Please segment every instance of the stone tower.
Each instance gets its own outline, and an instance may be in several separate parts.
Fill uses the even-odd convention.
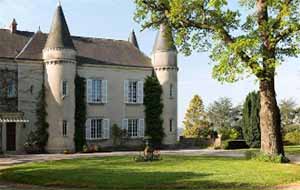
[[[163,117],[162,115],[164,121],[163,124],[164,131],[166,135],[163,141],[163,145],[175,145],[177,138],[177,77],[178,70],[177,63],[177,50],[174,43],[171,30],[165,25],[161,25],[158,33],[156,39],[152,53],[152,63],[157,77],[163,89],[163,104],[164,102]]]
[[[75,149],[73,137],[74,139],[75,123],[74,119],[75,111],[75,86],[74,82],[76,73],[76,51],[72,40],[61,5],[59,4],[55,12],[50,32],[45,46],[43,50],[43,57],[45,65],[45,78],[44,76],[46,93],[47,111],[48,115],[47,120],[49,124],[49,136],[47,148],[48,152],[61,152],[65,150],[73,151]]]

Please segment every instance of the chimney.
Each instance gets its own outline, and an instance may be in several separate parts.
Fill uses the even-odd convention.
[[[15,19],[13,19],[12,24],[11,22],[10,29],[11,33],[16,33],[17,29],[17,25],[18,25]]]

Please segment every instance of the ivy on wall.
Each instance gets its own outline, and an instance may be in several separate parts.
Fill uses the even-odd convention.
[[[75,83],[75,102],[76,100],[75,107],[76,105],[75,112],[75,132],[74,137],[75,145],[75,149],[77,152],[82,151],[83,147],[86,143],[85,136],[85,129],[86,115],[86,111],[85,92],[85,79],[77,75],[76,74]]]
[[[44,83],[39,93],[38,100],[36,108],[36,116],[37,120],[35,123],[36,129],[34,133],[36,144],[40,152],[45,152],[45,148],[47,144],[49,135],[48,132],[49,125],[47,121],[47,110],[46,112],[47,105],[45,97],[45,88]]]
[[[145,117],[145,122],[146,124],[145,135],[151,137],[151,142],[154,147],[158,147],[161,146],[163,138],[165,136],[163,128],[163,123],[162,114],[163,110],[162,95],[163,91],[161,86],[156,76],[152,75],[153,76],[149,76],[145,79],[144,90],[144,95]]]

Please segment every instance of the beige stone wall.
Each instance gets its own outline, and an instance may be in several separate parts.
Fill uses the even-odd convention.
[[[74,150],[74,123],[75,101],[75,86],[74,82],[76,70],[81,77],[88,78],[97,78],[107,80],[108,99],[106,104],[87,104],[87,118],[106,118],[110,119],[110,125],[116,124],[121,127],[123,118],[144,118],[144,106],[140,104],[133,105],[124,103],[124,80],[128,80],[132,79],[139,80],[143,80],[148,76],[152,74],[152,68],[147,68],[85,64],[79,64],[77,68],[73,58],[74,52],[65,51],[67,59],[59,59],[63,54],[55,50],[51,59],[51,53],[47,51],[44,56],[50,61],[46,64],[41,62],[22,61],[9,63],[0,61],[0,67],[6,67],[10,69],[16,69],[18,72],[18,110],[25,113],[25,118],[30,121],[25,125],[17,125],[17,148],[18,152],[22,151],[26,139],[29,132],[35,129],[36,116],[35,114],[38,95],[42,86],[43,80],[45,80],[47,108],[48,115],[47,120],[49,124],[49,139],[47,149],[50,152],[61,152],[66,149],[70,150]],[[164,110],[163,114],[164,124],[163,124],[166,135],[163,143],[170,145],[175,144],[177,140],[177,65],[176,53],[172,54],[162,52],[153,56],[154,65],[156,68],[156,73],[163,87],[164,92],[163,96],[164,104]],[[61,83],[64,80],[68,81],[68,97],[62,97]],[[92,141],[90,143],[99,144],[102,146],[112,146],[112,139],[110,135],[110,140]],[[67,137],[63,137],[62,132],[62,120],[68,120],[68,133]],[[129,146],[135,146],[142,143],[141,139],[128,140],[124,145]],[[173,84],[175,95],[172,99],[169,96],[169,92],[170,84]],[[169,120],[174,119],[174,129],[171,133],[169,130]],[[163,69],[167,66],[172,66],[168,69]]]
[[[43,64],[40,62],[31,62],[23,61],[19,62],[19,61],[15,62],[15,61],[4,60],[0,62],[0,67],[1,69],[5,68],[9,70],[15,70],[17,73],[17,103],[15,111],[22,112],[24,113],[24,119],[29,120],[29,123],[24,124],[22,123],[17,123],[16,130],[16,151],[19,153],[24,151],[24,144],[27,138],[27,136],[30,131],[36,129],[34,124],[36,120],[35,112],[36,110],[36,104],[39,91],[40,91],[43,80]],[[6,124],[3,124],[2,133],[2,144],[5,152],[6,148]]]
[[[137,80],[143,80],[152,73],[152,68],[123,67],[114,66],[110,66],[90,65],[86,64],[78,67],[78,73],[81,77],[86,78],[97,78],[107,80],[107,96],[108,96],[106,104],[87,104],[87,117],[90,118],[96,117],[97,118],[106,118],[110,119],[110,125],[117,124],[120,128],[122,125],[122,120],[125,118],[144,118],[144,106],[140,104],[134,105],[124,103],[124,80],[128,80],[132,79]],[[91,143],[97,143],[103,146],[112,146],[112,139],[109,140],[91,141]],[[134,141],[128,141],[126,145],[137,145],[143,141]]]
[[[177,80],[178,82],[177,74],[178,70],[177,65],[177,54],[174,50],[174,52],[155,52],[152,56],[152,62],[155,69],[156,76],[157,76],[163,89],[163,103],[164,101],[163,118],[164,122],[163,123],[164,131],[166,135],[163,141],[163,144],[168,145],[175,145],[177,141],[178,126],[177,105],[178,99],[177,101],[178,93]],[[170,131],[170,120],[173,120],[173,129],[174,130]],[[173,87],[173,95],[174,96],[170,97],[170,92],[171,84]]]
[[[29,123],[27,123],[21,127],[17,127],[17,150],[23,151],[24,144],[30,131],[34,131],[36,128],[35,124],[36,120],[36,106],[38,101],[38,97],[42,87],[43,81],[43,62],[18,62],[18,110],[24,113],[24,119],[29,120]]]

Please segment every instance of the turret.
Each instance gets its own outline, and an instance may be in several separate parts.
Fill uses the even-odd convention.
[[[152,53],[152,63],[157,77],[163,89],[163,101],[164,105],[163,112],[163,125],[164,131],[166,135],[163,141],[163,144],[171,146],[176,144],[177,138],[177,92],[177,75],[178,71],[177,62],[177,50],[173,40],[171,29],[166,26],[162,24],[158,33],[156,39]]]
[[[75,124],[74,120],[75,110],[75,86],[74,82],[76,73],[76,52],[68,27],[61,5],[59,4],[55,12],[51,28],[43,52],[43,57],[45,65],[45,75],[44,79],[47,108],[47,114],[48,112],[47,120],[49,124],[49,136],[47,148],[48,152],[61,152],[65,150],[74,151],[74,139]]]

